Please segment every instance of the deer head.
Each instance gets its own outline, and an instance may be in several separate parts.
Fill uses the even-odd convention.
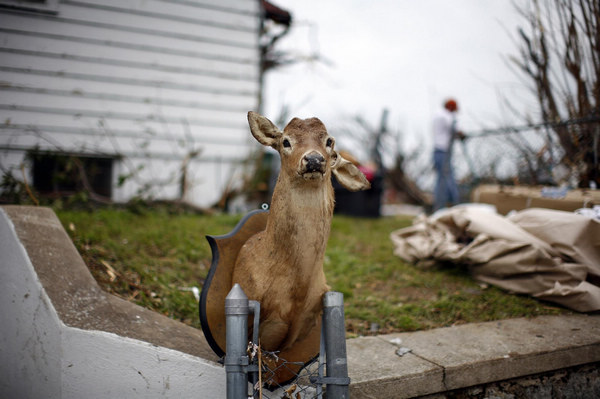
[[[355,165],[338,154],[334,149],[335,139],[329,135],[323,123],[317,118],[303,119],[293,118],[283,130],[279,130],[270,120],[254,112],[248,112],[248,120],[252,134],[259,143],[274,148],[281,155],[281,172],[290,182],[319,184],[330,181],[332,173],[341,185],[347,189],[353,191],[368,189],[370,185],[368,181]]]

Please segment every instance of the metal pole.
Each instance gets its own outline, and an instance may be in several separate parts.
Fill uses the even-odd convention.
[[[227,296],[225,300],[226,330],[226,348],[225,365],[227,377],[226,385],[227,393],[227,399],[246,399],[248,390],[247,386],[248,382],[247,375],[248,358],[247,353],[248,337],[248,326],[249,303],[248,298],[242,289],[240,285],[236,283]]]
[[[348,377],[345,334],[343,293],[330,291],[325,293],[323,300],[323,314],[324,334],[326,354],[326,377],[324,380],[327,385],[326,394],[327,398],[349,398],[349,388],[350,380]]]

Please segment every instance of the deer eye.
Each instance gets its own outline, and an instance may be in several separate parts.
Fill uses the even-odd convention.
[[[289,148],[291,147],[291,143],[290,142],[287,138],[283,140],[283,145],[285,148]]]
[[[333,144],[333,140],[330,138],[328,138],[326,142],[326,146],[329,147],[331,147]]]

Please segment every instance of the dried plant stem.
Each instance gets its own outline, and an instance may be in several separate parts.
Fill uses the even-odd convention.
[[[25,188],[28,195],[35,204],[37,206],[39,206],[39,202],[32,192],[27,182],[27,178],[26,177],[24,164],[21,164],[21,170]]]

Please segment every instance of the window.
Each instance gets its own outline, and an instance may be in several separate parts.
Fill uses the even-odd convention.
[[[29,155],[32,162],[33,186],[40,194],[62,196],[84,191],[89,191],[109,199],[112,195],[112,181],[113,159],[109,158],[89,157],[83,157],[45,153],[32,153]]]

